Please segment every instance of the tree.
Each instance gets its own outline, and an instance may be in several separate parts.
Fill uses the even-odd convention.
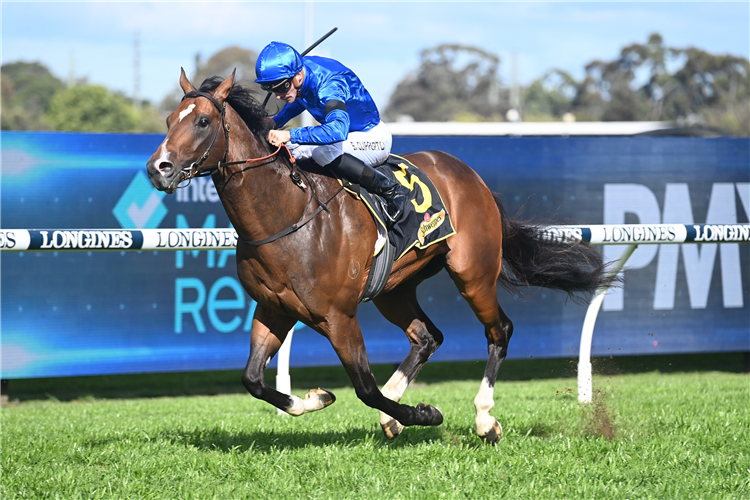
[[[676,55],[682,57],[685,62],[681,69],[675,72],[670,81],[674,90],[661,98],[662,112],[670,118],[688,117],[698,115],[705,122],[724,127],[735,132],[750,136],[750,63],[747,59],[730,55],[713,55],[703,50],[692,47],[674,51]]]
[[[416,72],[408,76],[398,84],[390,99],[385,111],[386,116],[395,119],[401,115],[407,115],[418,121],[446,121],[464,118],[485,119],[500,119],[509,108],[509,92],[503,88],[497,73],[500,61],[498,56],[475,47],[453,44],[445,44],[422,51],[420,65]]]
[[[586,66],[586,76],[579,86],[572,104],[576,116],[604,120],[669,120],[691,124],[704,124],[722,128],[731,133],[743,135],[750,135],[750,63],[747,59],[730,55],[715,55],[693,47],[682,49],[665,47],[662,36],[654,32],[645,44],[633,44],[623,48],[618,59],[609,62],[593,61]],[[676,68],[671,74],[668,67]]]
[[[138,121],[133,132],[140,133],[160,133],[165,134],[167,130],[165,119],[161,114],[158,109],[151,106],[150,103],[143,103],[141,107],[137,109]]]
[[[6,130],[49,130],[50,126],[44,118],[54,94],[63,88],[63,83],[51,74],[47,68],[38,62],[31,63],[21,61],[4,64],[0,69],[0,76],[2,92],[1,129]]]
[[[212,76],[221,76],[226,78],[236,69],[235,81],[248,83],[247,81],[252,82],[255,78],[255,67],[258,55],[255,51],[236,46],[231,46],[220,50],[214,54],[207,60],[205,64],[201,64],[198,57],[197,71],[194,79],[197,86],[205,79]]]
[[[90,132],[136,132],[139,122],[139,113],[125,97],[109,92],[105,87],[96,85],[82,85],[68,88],[57,92],[53,97],[47,117],[54,130],[63,131]]]
[[[195,60],[196,70],[191,76],[191,81],[197,88],[207,77],[216,76],[227,77],[236,69],[235,80],[250,88],[255,87],[260,91],[260,87],[252,81],[255,79],[255,66],[258,55],[255,51],[236,46],[231,46],[220,50],[211,56],[205,63],[201,62],[200,54],[196,54]],[[173,91],[168,94],[161,103],[159,107],[164,114],[169,114],[178,106],[183,94],[182,90],[176,85]],[[176,70],[175,75],[180,75]]]
[[[2,90],[2,130],[44,130],[160,133],[166,130],[164,120],[156,110],[146,103],[139,109],[135,108],[131,100],[121,95],[109,92],[106,88],[87,85],[84,79],[69,89],[43,65],[37,62],[30,63],[20,61],[3,65],[1,70]]]
[[[577,91],[577,82],[571,75],[561,69],[553,69],[540,78],[533,81],[523,92],[523,118],[527,121],[547,121],[558,119],[572,110],[572,100],[575,96]]]
[[[531,84],[525,92],[525,111],[542,116],[549,115],[557,119],[569,110],[580,120],[626,121],[635,120],[669,120],[687,124],[702,124],[720,128],[737,135],[750,135],[750,63],[747,59],[730,55],[717,55],[692,47],[685,49],[667,47],[659,33],[653,33],[645,44],[632,44],[621,49],[619,57],[612,61],[593,60],[585,66],[585,78],[579,83],[560,70],[554,70]],[[557,83],[548,81],[551,74]]]

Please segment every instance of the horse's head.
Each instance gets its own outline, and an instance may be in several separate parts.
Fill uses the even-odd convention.
[[[148,173],[154,187],[159,190],[173,193],[181,182],[192,177],[201,172],[204,160],[214,164],[226,160],[228,144],[226,135],[220,129],[226,130],[225,103],[234,82],[234,73],[211,92],[198,92],[191,83],[182,69],[180,79],[180,85],[185,94],[179,106],[167,119],[168,132],[163,142],[147,162]]]

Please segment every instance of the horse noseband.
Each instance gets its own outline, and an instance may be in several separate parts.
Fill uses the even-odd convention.
[[[185,173],[185,176],[180,182],[191,179],[195,177],[200,177],[209,175],[215,171],[221,169],[221,161],[215,167],[204,172],[199,172],[203,163],[208,157],[217,138],[219,129],[224,127],[225,135],[225,153],[223,159],[223,163],[227,162],[229,146],[229,125],[226,121],[226,102],[221,104],[211,95],[205,92],[195,90],[185,94],[182,99],[202,97],[209,99],[215,107],[220,112],[220,119],[216,127],[211,141],[207,149],[203,155],[189,166],[181,170]]]

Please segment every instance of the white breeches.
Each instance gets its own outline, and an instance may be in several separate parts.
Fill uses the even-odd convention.
[[[370,167],[374,167],[384,163],[390,153],[392,145],[392,137],[390,132],[382,121],[378,125],[365,132],[350,132],[346,140],[341,142],[324,145],[300,145],[291,143],[287,144],[294,158],[298,160],[312,159],[321,166],[325,166],[344,153],[352,154]]]

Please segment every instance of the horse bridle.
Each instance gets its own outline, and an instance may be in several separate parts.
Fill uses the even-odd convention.
[[[220,121],[218,122],[211,141],[206,151],[200,158],[181,170],[186,175],[180,182],[194,178],[208,176],[226,166],[248,163],[266,160],[272,158],[278,154],[283,150],[287,151],[288,158],[292,166],[291,178],[300,188],[304,189],[305,187],[297,168],[295,159],[285,144],[281,144],[276,151],[266,156],[244,160],[228,162],[230,125],[226,120],[226,102],[220,104],[212,95],[205,92],[195,90],[185,94],[182,99],[202,97],[208,98],[220,113]],[[206,166],[201,170],[202,163],[208,158],[217,138],[219,129],[223,127],[225,131],[225,151],[223,159],[216,164]]]
[[[276,151],[264,157],[228,162],[229,144],[229,133],[230,127],[226,120],[226,102],[220,104],[211,94],[195,90],[185,94],[182,99],[202,97],[209,99],[220,113],[220,121],[218,122],[211,141],[206,151],[200,158],[181,170],[186,175],[179,183],[197,177],[202,177],[210,175],[226,166],[231,165],[247,163],[269,159],[277,155],[282,149],[286,151],[292,166],[290,177],[295,184],[304,190],[306,186],[302,179],[303,175],[310,186],[310,197],[298,222],[267,238],[255,241],[245,240],[238,232],[238,238],[245,243],[257,247],[274,241],[298,230],[309,222],[322,211],[332,214],[327,206],[343,189],[342,185],[331,198],[324,202],[319,199],[313,186],[305,174],[297,170],[297,165],[293,156],[285,144],[280,145]],[[218,135],[219,128],[225,128],[225,151],[223,160],[214,165],[208,165],[201,171],[202,164],[208,157]],[[314,198],[318,204],[317,209],[305,216]]]
[[[215,129],[210,143],[204,154],[197,160],[193,162],[188,166],[181,170],[186,175],[180,182],[191,179],[195,177],[201,177],[210,175],[215,171],[221,169],[222,165],[221,161],[203,171],[200,170],[203,163],[208,157],[217,138],[219,129],[224,127],[225,135],[225,153],[223,159],[224,166],[226,165],[229,149],[229,135],[230,127],[226,120],[226,102],[221,104],[210,94],[196,90],[184,94],[182,99],[202,97],[208,98],[220,113],[220,119]]]

